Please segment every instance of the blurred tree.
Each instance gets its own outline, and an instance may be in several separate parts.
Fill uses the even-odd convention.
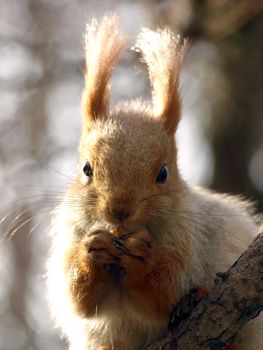
[[[223,106],[219,106],[215,113],[215,123],[212,125],[210,135],[211,144],[215,155],[215,166],[214,177],[212,187],[217,190],[238,193],[242,193],[258,201],[259,209],[263,210],[263,193],[253,183],[249,172],[251,159],[254,153],[262,145],[263,127],[262,117],[263,107],[263,79],[262,70],[263,48],[262,44],[263,30],[263,12],[251,19],[236,32],[230,35],[218,44],[224,58],[225,75],[228,79],[229,86],[228,95]]]

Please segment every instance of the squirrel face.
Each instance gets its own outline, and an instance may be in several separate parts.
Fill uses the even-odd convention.
[[[152,103],[146,103],[140,100],[120,103],[111,111],[109,107],[109,81],[114,65],[128,40],[118,32],[116,15],[108,15],[98,24],[95,20],[88,26],[85,39],[86,62],[85,86],[82,97],[83,129],[80,145],[80,169],[77,183],[73,184],[70,191],[81,193],[82,209],[78,213],[80,222],[85,222],[85,215],[89,222],[100,222],[122,227],[129,230],[145,224],[157,214],[163,203],[167,203],[167,197],[171,191],[175,191],[179,182],[179,178],[176,164],[176,149],[174,136],[179,120],[181,103],[178,88],[178,76],[185,49],[185,45],[169,31],[165,29],[155,32],[148,30],[143,30],[138,39],[135,50],[141,52],[148,67],[152,88]]]
[[[163,195],[167,195],[175,187],[177,178],[176,157],[174,138],[166,133],[160,121],[150,114],[149,108],[138,101],[118,105],[115,110],[101,120],[95,121],[89,131],[82,136],[81,151],[81,164],[85,165],[80,170],[80,180],[86,188],[88,197],[91,192],[95,198],[93,208],[94,216],[98,216],[102,220],[113,225],[121,225],[128,229],[138,225],[143,225],[154,215],[153,202],[158,207],[159,198]]]

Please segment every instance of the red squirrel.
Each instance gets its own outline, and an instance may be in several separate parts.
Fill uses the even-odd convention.
[[[119,32],[117,16],[108,13],[99,24],[95,19],[88,23],[85,38],[86,70],[82,103],[83,125],[79,148],[79,165],[75,179],[69,187],[54,216],[51,235],[52,245],[48,266],[48,285],[51,310],[62,335],[67,338],[70,350],[138,350],[166,332],[171,311],[181,298],[197,286],[210,286],[217,272],[226,270],[249,244],[258,230],[249,203],[232,196],[222,195],[188,185],[179,174],[177,163],[177,149],[174,135],[179,124],[182,103],[179,91],[179,75],[187,45],[167,29],[149,30],[144,28],[139,35],[135,47],[146,63],[152,88],[152,101],[135,100],[118,103],[114,109],[109,108],[110,92],[109,81],[114,67],[121,53],[127,45],[127,38]],[[240,350],[263,350],[263,338],[260,333],[261,321],[259,317],[246,327],[238,340]]]

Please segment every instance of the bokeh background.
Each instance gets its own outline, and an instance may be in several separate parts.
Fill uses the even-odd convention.
[[[143,1],[93,0],[0,0],[0,265],[0,350],[58,350],[67,348],[53,329],[47,306],[44,276],[47,253],[51,242],[47,234],[50,224],[50,214],[73,176],[77,158],[77,149],[81,123],[80,106],[80,97],[83,85],[83,35],[85,24],[92,16],[101,17],[106,10],[117,11],[121,17],[121,28],[131,35],[131,46],[141,26],[156,27],[166,25],[190,39],[191,44],[186,57],[181,76],[181,86],[184,106],[182,120],[177,136],[179,145],[179,162],[183,177],[193,184],[207,186],[221,192],[239,193],[256,201],[258,210],[263,210],[263,47],[263,0],[147,0]],[[112,79],[112,104],[121,98],[127,99],[139,96],[149,96],[149,85],[142,65],[135,61],[135,55],[128,52],[123,57]]]

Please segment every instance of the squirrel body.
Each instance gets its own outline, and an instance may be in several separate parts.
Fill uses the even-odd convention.
[[[115,15],[106,15],[99,24],[94,20],[87,28],[86,41],[86,62],[87,68],[83,98],[83,129],[80,145],[80,165],[76,179],[70,186],[54,216],[52,231],[52,246],[48,266],[48,282],[51,310],[62,333],[68,339],[71,350],[94,350],[104,346],[112,350],[139,350],[166,332],[170,313],[178,301],[192,288],[202,285],[209,287],[217,272],[225,271],[251,242],[258,230],[253,214],[252,204],[235,197],[217,194],[200,188],[191,187],[181,179],[177,166],[176,144],[174,136],[179,120],[181,102],[178,90],[178,77],[186,45],[179,42],[168,29],[156,31],[144,30],[139,37],[136,48],[142,53],[147,64],[153,89],[153,100],[151,104],[139,100],[119,103],[113,110],[109,109],[109,80],[113,67],[127,40],[119,34]],[[263,349],[263,344],[257,338],[257,347],[250,344],[249,350]]]

